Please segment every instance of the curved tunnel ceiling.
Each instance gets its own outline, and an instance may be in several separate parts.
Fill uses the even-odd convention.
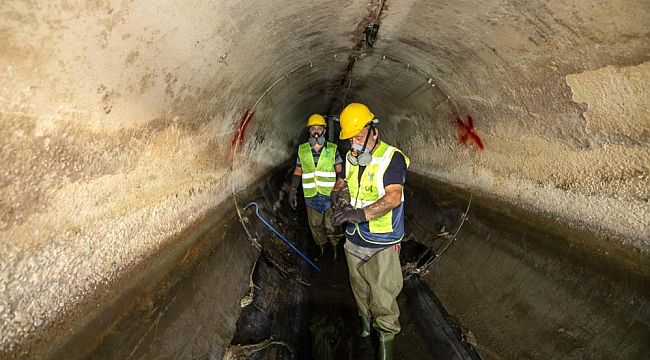
[[[164,0],[154,3],[141,1],[100,1],[82,4],[5,1],[0,5],[0,66],[1,166],[0,177],[0,273],[2,347],[26,343],[54,320],[80,313],[78,304],[121,277],[170,244],[170,239],[229,198],[230,188],[241,189],[290,158],[303,133],[304,120],[311,112],[336,113],[345,101],[365,101],[382,121],[381,134],[412,157],[412,171],[598,235],[592,244],[580,244],[595,253],[610,254],[643,274],[650,249],[649,203],[650,125],[650,3],[642,0],[576,1],[306,1],[296,2],[262,1],[177,2]],[[363,29],[374,23],[381,24],[373,48],[365,45]],[[472,136],[460,141],[468,133],[467,116],[472,116],[483,150]],[[235,163],[230,162],[236,142]]]

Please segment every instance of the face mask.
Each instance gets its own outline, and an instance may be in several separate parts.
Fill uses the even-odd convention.
[[[372,126],[371,127],[369,133],[364,142],[363,146],[354,143],[351,147],[351,152],[347,156],[347,160],[354,166],[358,165],[362,167],[369,165],[372,159],[371,150],[367,150],[366,147],[369,139],[374,133]],[[356,156],[352,154],[357,154]]]
[[[314,138],[315,137],[310,137],[308,140],[310,145],[313,146],[317,145],[317,144],[321,146],[324,145],[325,141],[325,139],[324,137],[320,137]]]
[[[355,144],[352,147],[351,152],[347,156],[347,160],[354,166],[358,165],[364,167],[371,163],[372,157],[371,153],[369,151],[365,151],[361,145]],[[352,154],[353,152],[357,153],[357,157]]]

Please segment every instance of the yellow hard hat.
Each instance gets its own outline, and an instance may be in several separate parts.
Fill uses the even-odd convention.
[[[314,114],[309,117],[307,124],[307,127],[314,126],[327,126],[326,123],[325,119],[322,115],[318,114]]]
[[[340,122],[341,130],[339,138],[342,139],[348,139],[357,135],[368,123],[374,119],[374,115],[366,105],[359,103],[351,103],[345,107],[341,113],[340,118]]]

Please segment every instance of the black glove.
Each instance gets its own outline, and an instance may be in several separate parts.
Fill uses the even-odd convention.
[[[290,189],[290,190],[288,193],[288,199],[290,206],[293,210],[296,210],[297,208],[297,190],[295,189]]]
[[[366,218],[365,211],[362,209],[357,209],[348,207],[344,208],[335,210],[332,216],[332,223],[336,226],[340,226],[346,222],[357,223],[367,221]]]
[[[336,209],[338,208],[337,204],[340,196],[340,192],[338,191],[332,191],[330,195],[330,197],[331,203],[333,208]]]
[[[342,209],[348,207],[350,204],[350,195],[348,186],[346,181],[343,186],[337,191],[332,191],[330,198],[334,209]]]
[[[291,184],[287,184],[283,185],[283,190],[287,191],[289,204],[293,210],[297,210],[297,190],[301,180],[301,176],[296,176],[295,174],[292,178]]]

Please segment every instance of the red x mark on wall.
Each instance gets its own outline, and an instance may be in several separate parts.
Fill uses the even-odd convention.
[[[465,144],[471,139],[476,145],[482,151],[484,148],[483,144],[478,134],[477,134],[473,124],[473,120],[471,116],[467,114],[467,123],[464,123],[460,117],[455,118],[455,123],[457,124],[459,131],[459,139],[460,143]]]

